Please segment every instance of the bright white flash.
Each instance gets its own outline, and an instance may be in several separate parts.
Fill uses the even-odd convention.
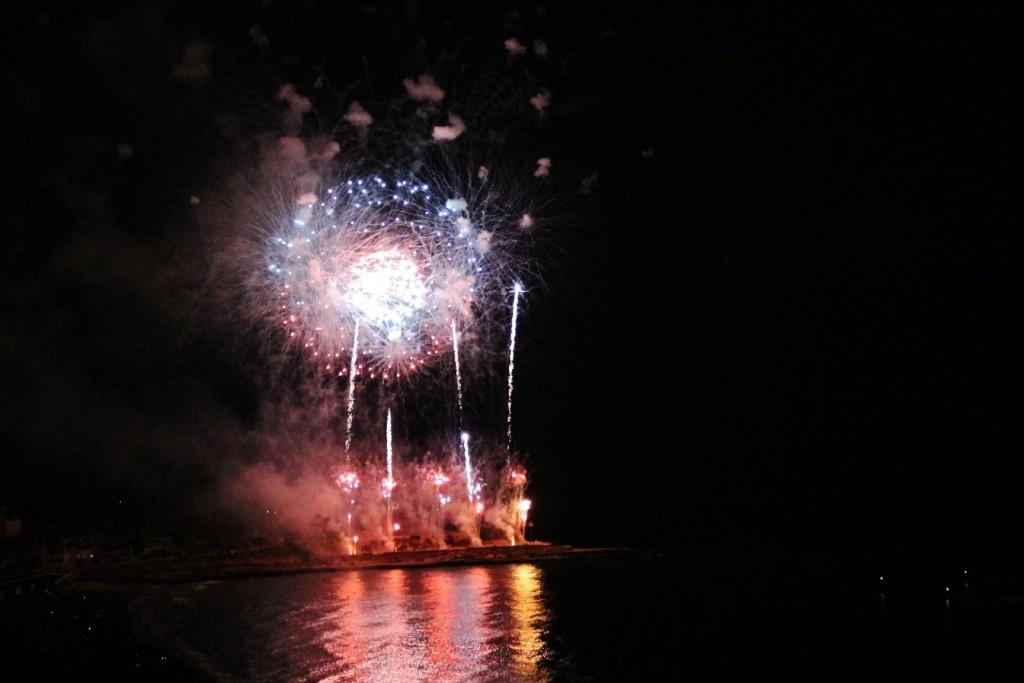
[[[371,253],[357,260],[351,268],[347,294],[348,301],[367,321],[377,328],[385,331],[389,339],[399,339],[408,320],[425,305],[427,290],[416,263],[396,248]]]

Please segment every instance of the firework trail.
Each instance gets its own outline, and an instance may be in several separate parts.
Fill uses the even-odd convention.
[[[392,411],[389,409],[387,414],[386,435],[386,460],[387,476],[384,482],[384,494],[386,501],[386,523],[385,534],[390,542],[394,534],[394,527],[392,507],[392,496],[395,486],[393,464]]]
[[[463,406],[463,399],[461,369],[459,355],[458,338],[456,326],[456,322],[453,317],[452,324],[452,337],[453,351],[455,366],[455,372],[457,391],[458,419],[458,427],[461,431],[462,426]],[[467,435],[463,433],[463,441]]]
[[[508,457],[507,461],[510,465],[512,446],[512,404],[514,360],[517,327],[518,309],[519,298],[522,288],[521,284],[517,282],[514,287],[514,292],[509,349],[508,382],[507,415],[507,447]]]
[[[463,447],[465,472],[468,497],[468,500],[471,505],[474,501],[474,481],[469,448],[469,434],[464,431],[461,435],[461,439]]]
[[[347,402],[346,435],[345,445],[346,465],[349,465],[351,460],[350,452],[352,440],[355,400],[355,378],[357,369],[358,337],[359,326],[357,321],[354,328],[351,361],[350,365]]]
[[[393,472],[393,460],[392,413],[389,408],[387,415],[386,436],[386,458],[387,474],[386,487],[389,492],[393,487],[394,483]]]

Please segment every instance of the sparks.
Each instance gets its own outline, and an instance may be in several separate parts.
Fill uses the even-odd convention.
[[[354,328],[348,386],[347,407],[345,451],[346,457],[346,465],[350,464],[350,452],[352,440],[352,433],[354,416],[355,394],[355,379],[357,368],[358,340],[359,326],[357,321]]]
[[[470,457],[469,444],[469,433],[463,432],[461,436],[462,446],[463,444],[464,459],[466,480],[468,499],[471,505],[474,499],[474,480]]]
[[[451,324],[453,351],[455,366],[456,389],[458,410],[458,425],[461,430],[462,425],[463,403],[462,382],[458,343],[458,337],[455,319],[453,318]],[[463,442],[467,438],[463,433]]]
[[[512,446],[512,405],[513,383],[514,361],[517,327],[519,297],[522,290],[521,284],[517,282],[514,287],[514,291],[509,349],[508,382],[507,417],[507,440],[508,462],[510,462]]]

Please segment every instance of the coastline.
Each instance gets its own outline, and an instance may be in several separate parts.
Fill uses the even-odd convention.
[[[410,568],[550,561],[602,557],[636,555],[636,550],[618,547],[584,548],[540,542],[530,542],[514,546],[498,545],[385,552],[371,554],[316,556],[304,553],[282,550],[203,557],[189,557],[83,567],[66,581],[67,586],[84,591],[117,591],[136,592],[154,584],[161,584],[246,578],[286,574],[396,568]]]

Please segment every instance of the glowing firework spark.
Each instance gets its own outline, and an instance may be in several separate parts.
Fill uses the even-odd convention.
[[[358,336],[359,326],[357,321],[354,329],[348,387],[347,404],[346,433],[345,447],[346,465],[350,464],[350,452],[352,440],[352,435],[354,415],[355,397],[355,384],[354,379],[356,375],[358,352]]]
[[[436,471],[431,475],[434,486],[440,490],[441,486],[449,481],[449,477],[441,471]]]
[[[512,490],[521,492],[525,487],[527,483],[527,478],[525,470],[518,466],[513,466],[507,470],[506,477],[508,485]]]
[[[503,475],[503,489],[501,497],[504,507],[504,513],[515,520],[515,531],[510,534],[509,540],[514,544],[517,537],[521,538],[520,522],[521,508],[524,500],[523,496],[527,483],[526,471],[519,464],[507,464]]]
[[[386,434],[386,460],[387,476],[383,483],[384,497],[390,500],[395,484],[393,469],[393,447],[392,414],[390,408],[387,413]]]
[[[463,403],[463,399],[461,369],[459,355],[458,336],[454,317],[451,324],[452,328],[452,337],[457,393],[458,417],[458,426],[461,430],[462,425]],[[465,441],[467,435],[463,433],[463,441]]]
[[[529,511],[532,505],[532,501],[524,498],[517,505],[519,525],[520,535],[525,537],[526,528]]]
[[[386,503],[386,532],[390,540],[394,531],[394,526],[392,514],[392,496],[395,485],[393,469],[393,449],[392,426],[392,413],[389,408],[387,415],[386,432],[386,456],[387,476],[383,483],[383,493]]]
[[[347,292],[348,303],[365,319],[370,322],[389,341],[396,341],[402,338],[411,318],[425,305],[426,289],[415,263],[396,248],[386,250],[375,252],[359,258],[351,268]]]
[[[469,433],[463,432],[461,436],[464,454],[465,473],[468,497],[469,502],[472,504],[474,500],[474,480],[470,457],[469,444]]]
[[[351,539],[349,542],[349,554],[355,554],[357,538],[353,535],[352,522],[352,511],[356,503],[355,496],[355,492],[359,487],[360,481],[357,473],[352,470],[345,470],[338,477],[338,484],[341,488],[344,494],[348,508],[346,512],[347,526],[347,538]]]
[[[344,491],[349,492],[359,487],[359,481],[358,474],[353,471],[345,471],[339,475],[338,480],[339,484],[343,489]]]
[[[438,520],[440,539],[440,545],[444,547],[445,515],[445,505],[451,501],[451,497],[445,494],[442,488],[449,481],[449,477],[442,471],[436,470],[429,475],[436,492],[438,508]]]
[[[464,327],[463,338],[481,338],[465,333],[477,325],[492,323],[501,280],[525,262],[515,255],[515,247],[522,233],[516,213],[498,204],[495,194],[483,191],[482,182],[457,183],[446,190],[458,198],[441,200],[427,183],[405,179],[389,182],[377,175],[366,178],[351,178],[336,186],[324,184],[323,199],[307,192],[291,220],[278,223],[284,228],[266,239],[267,277],[275,294],[278,317],[292,342],[303,347],[312,358],[330,368],[338,357],[357,346],[361,355],[383,375],[394,376],[410,373],[446,354],[448,347],[458,344],[459,326]],[[348,370],[350,379],[359,368],[353,363]]]
[[[507,462],[510,462],[512,445],[512,404],[514,360],[518,312],[518,303],[520,294],[522,290],[521,284],[517,282],[514,287],[514,292],[509,350],[508,381],[507,418],[507,444],[508,458]]]

